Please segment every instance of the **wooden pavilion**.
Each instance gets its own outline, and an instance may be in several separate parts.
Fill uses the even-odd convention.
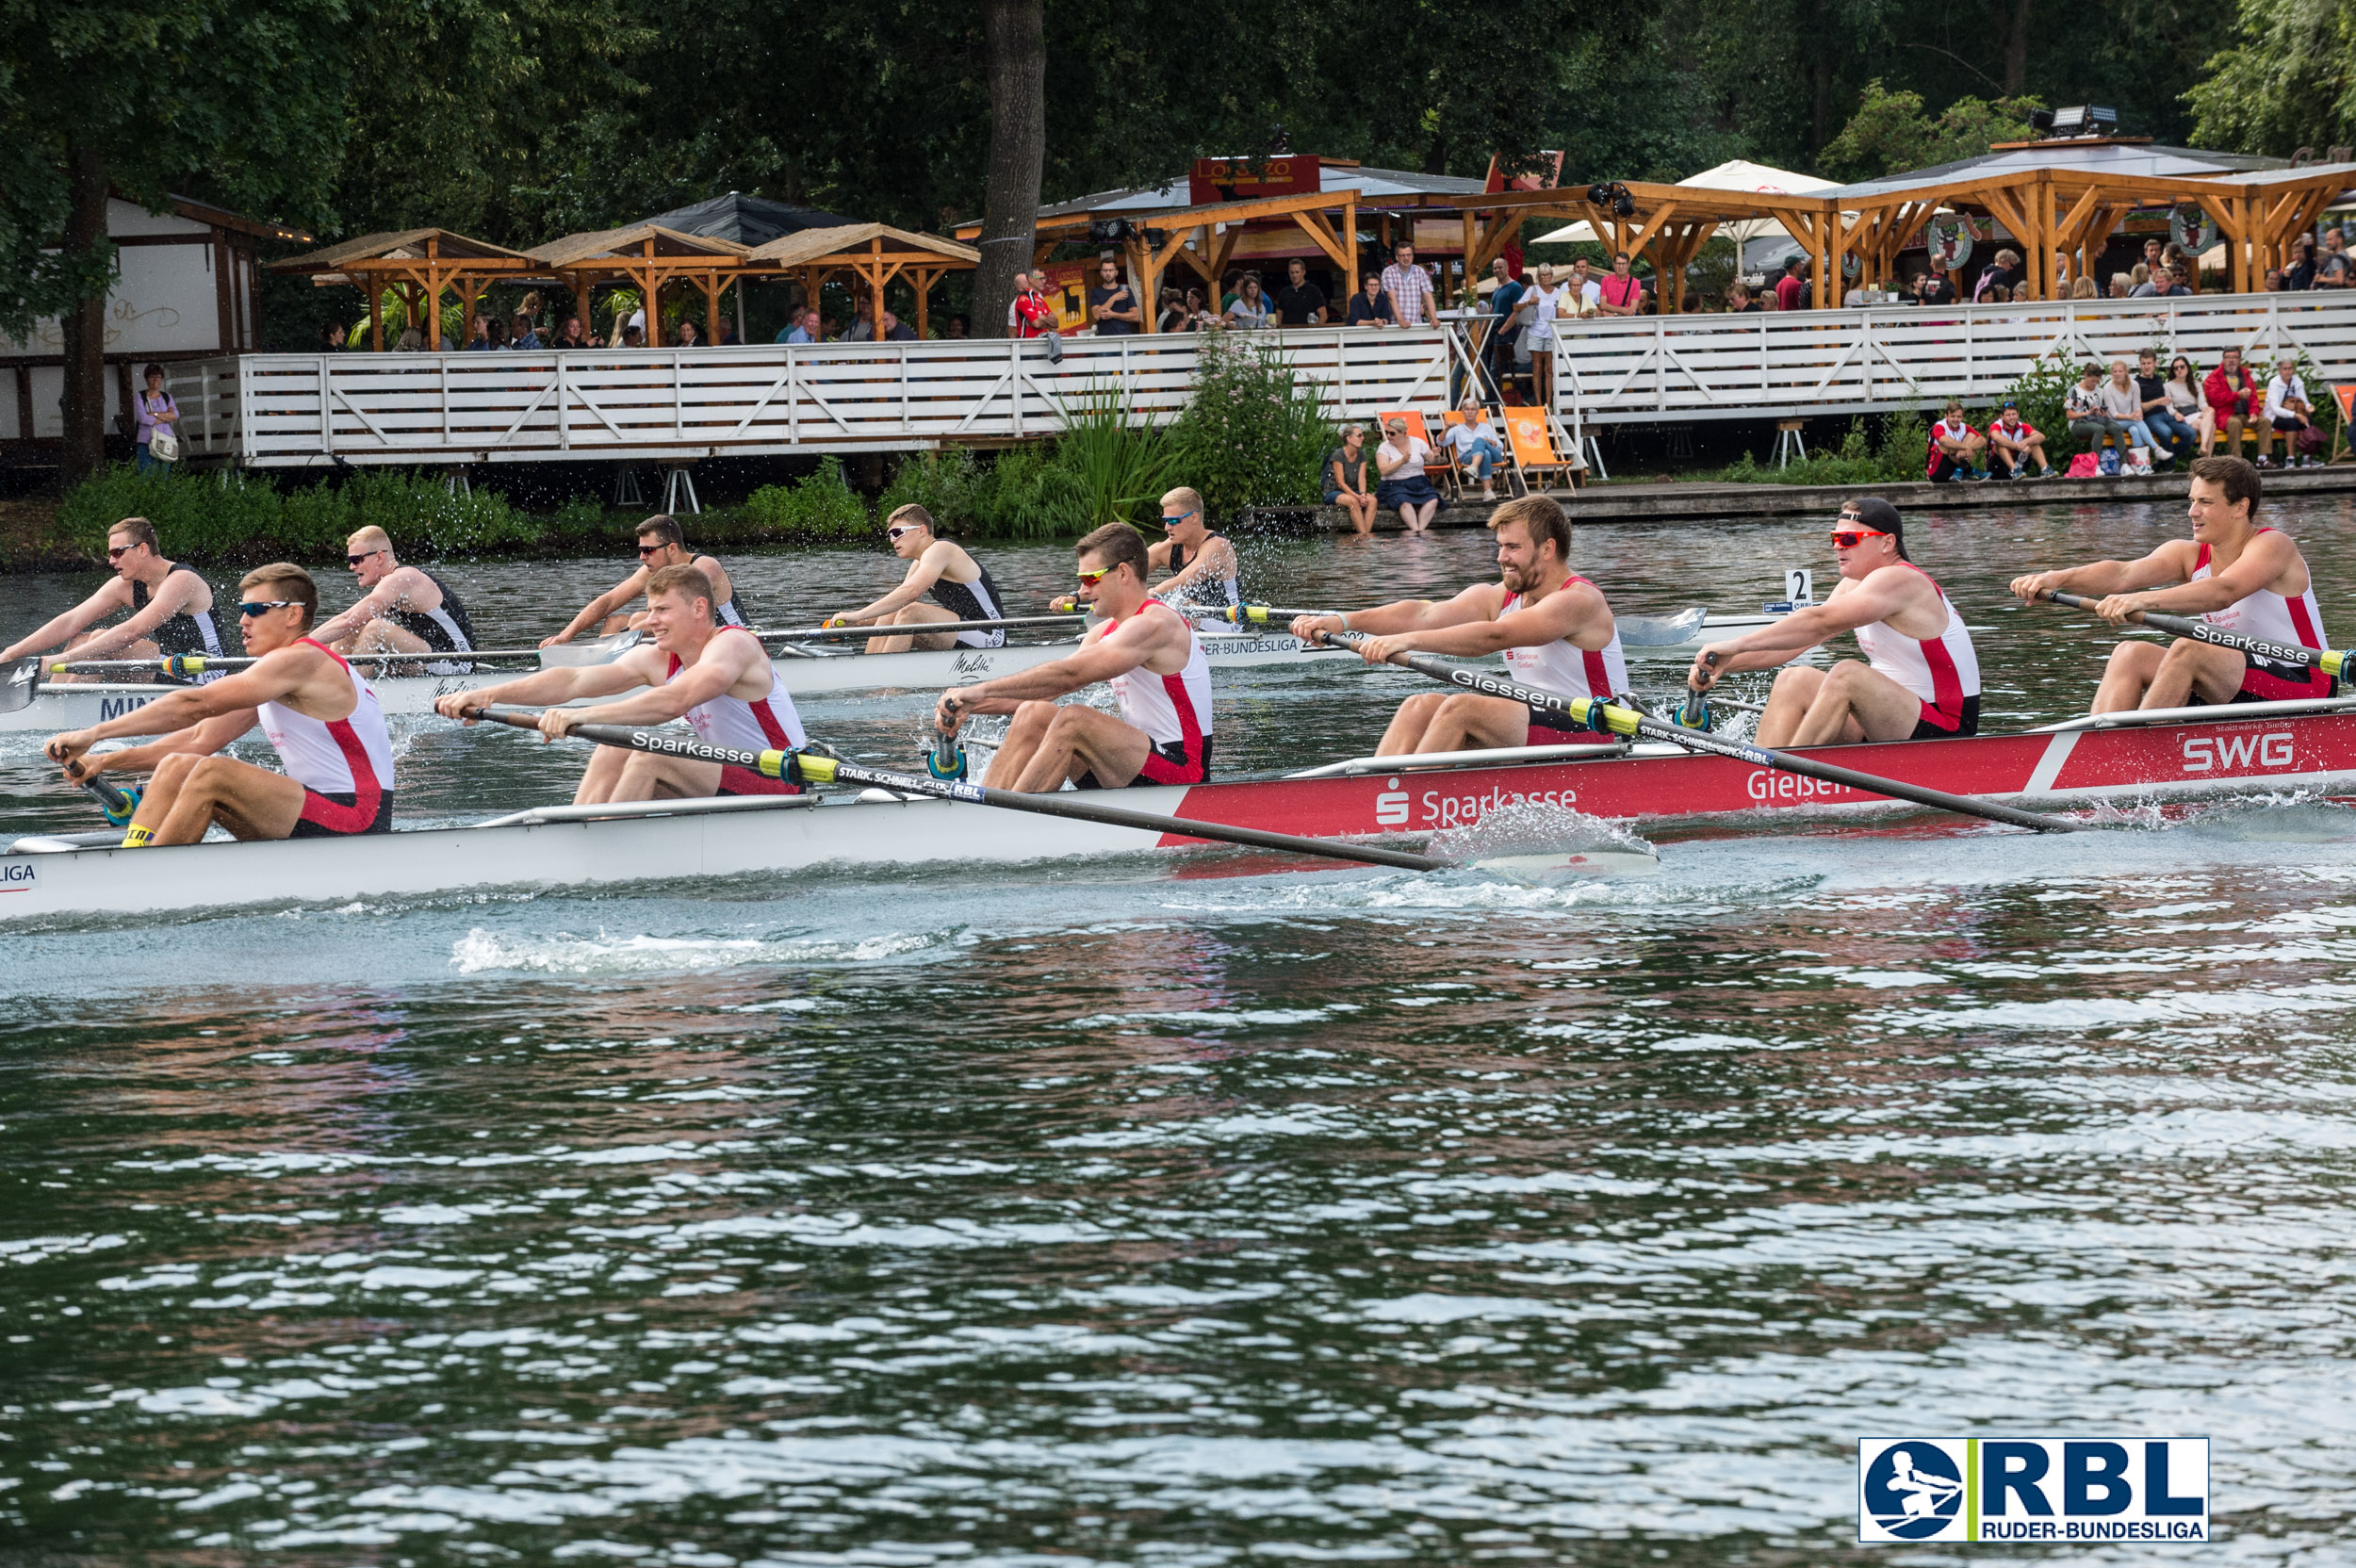
[[[804,229],[781,236],[745,253],[742,265],[747,274],[794,276],[802,282],[805,299],[814,303],[824,284],[836,274],[848,272],[870,292],[875,320],[883,315],[885,286],[895,278],[904,276],[914,290],[916,304],[915,331],[920,338],[928,335],[930,288],[951,270],[971,270],[979,265],[977,249],[935,236],[894,228],[878,222]]]
[[[493,281],[530,274],[536,265],[531,256],[440,228],[370,234],[303,255],[271,264],[271,270],[310,277],[319,285],[349,284],[360,287],[368,298],[373,351],[384,351],[383,295],[388,286],[403,301],[413,324],[424,317],[427,347],[437,351],[442,348],[439,302],[445,289],[457,289],[470,321],[482,289]]]
[[[749,273],[743,264],[747,248],[722,237],[684,235],[649,222],[621,228],[570,235],[533,248],[526,253],[537,270],[552,275],[571,292],[582,316],[588,317],[593,288],[599,283],[634,285],[646,310],[646,347],[662,347],[660,301],[663,288],[675,283],[687,283],[704,296],[706,342],[716,345],[721,339],[720,296],[729,285]]]

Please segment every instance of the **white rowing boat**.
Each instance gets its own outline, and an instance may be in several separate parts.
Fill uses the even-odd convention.
[[[940,690],[1012,674],[1064,657],[1077,645],[1072,639],[986,648],[968,647],[871,655],[817,643],[782,645],[773,662],[789,693],[797,697],[867,692]],[[179,687],[155,682],[45,683],[21,710],[0,713],[0,732],[50,734],[90,727],[134,710]],[[1772,619],[1765,614],[1718,616],[1694,608],[1674,617],[1621,617],[1623,644],[1629,657],[1689,660],[1704,642],[1738,635]],[[1288,633],[1244,631],[1207,623],[1198,629],[1214,673],[1301,662],[1355,660],[1355,654],[1307,645]],[[463,675],[381,676],[370,679],[387,714],[423,715],[444,695],[478,689],[529,672],[512,669]],[[543,650],[543,665],[601,662],[615,657],[627,643],[620,637]]]
[[[494,888],[556,890],[644,884],[694,892],[716,878],[786,874],[821,865],[848,865],[892,876],[924,862],[1014,863],[1146,851],[1194,842],[1186,837],[867,791],[854,797],[767,797],[536,809],[480,824],[355,838],[123,850],[106,846],[118,834],[20,837],[0,857],[0,921],[52,921],[239,906],[465,895]],[[1641,743],[1595,745],[1580,757],[1554,747],[1408,760],[1363,758],[1284,778],[1121,791],[1100,799],[1184,819],[1328,839],[1367,840],[1470,826],[1499,808],[1549,805],[1609,820],[1751,818],[1890,808],[1887,797],[1725,758]],[[2339,796],[2356,792],[2356,698],[2120,713],[2021,732],[1937,741],[1822,748],[1803,754],[1888,778],[2016,804],[2086,804],[2281,791]]]

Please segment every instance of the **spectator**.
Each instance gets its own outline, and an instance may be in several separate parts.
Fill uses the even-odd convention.
[[[918,340],[918,335],[912,327],[901,321],[894,313],[887,309],[878,318],[877,341],[912,342]]]
[[[581,317],[577,315],[567,315],[550,346],[557,350],[564,351],[583,349],[589,347]]]
[[[2176,282],[2185,294],[2198,294],[2200,287],[2198,259],[2186,253],[2182,247],[2170,241],[2163,250],[2163,258],[2173,274]]]
[[[1328,302],[1321,289],[1308,282],[1304,260],[1293,257],[1287,264],[1287,282],[1273,298],[1282,326],[1300,327],[1321,325],[1326,320]]]
[[[485,348],[496,351],[504,351],[508,346],[508,334],[505,322],[501,318],[494,318],[485,321],[486,341]]]
[[[1379,511],[1379,501],[1366,484],[1365,426],[1353,423],[1343,427],[1341,446],[1327,454],[1325,501],[1330,505],[1340,505],[1350,515],[1357,535],[1371,534]]]
[[[2287,291],[2305,291],[2312,288],[2316,271],[2318,247],[2312,238],[2303,238],[2295,245],[2292,264],[2284,270],[2282,286]]]
[[[489,333],[489,321],[483,316],[478,314],[471,319],[469,339],[464,351],[485,351],[492,348]]]
[[[967,318],[962,315],[953,315],[948,321],[945,333],[946,340],[967,340],[970,335],[970,327]]]
[[[2004,284],[1997,284],[1988,286],[1983,294],[1979,302],[2005,303],[2010,302],[2010,291]]]
[[[1164,306],[1156,329],[1164,334],[1202,330],[1203,319],[1205,301],[1200,286],[1188,286],[1183,294],[1173,291]]]
[[[633,350],[646,348],[646,337],[644,326],[640,321],[634,319],[625,324],[621,335],[621,347]]]
[[[144,389],[136,401],[134,431],[137,474],[170,470],[171,461],[153,457],[151,448],[155,433],[160,426],[176,444],[179,411],[172,396],[165,388],[165,370],[159,363],[150,363],[142,372]]]
[[[2194,426],[2177,417],[2166,383],[2159,373],[2155,351],[2146,349],[2139,353],[2135,377],[2141,417],[2158,446],[2167,448],[2169,466],[2181,460],[2188,463],[2197,449],[2198,434]]]
[[[1028,339],[1055,334],[1054,311],[1043,294],[1036,287],[1034,274],[1019,270],[1012,281],[1015,292],[1008,305],[1006,324],[1008,336]]]
[[[1515,372],[1517,362],[1527,363],[1527,348],[1518,341],[1527,327],[1521,303],[1528,292],[1527,286],[1513,276],[1502,256],[1492,261],[1495,286],[1489,299],[1489,310],[1493,322],[1487,343],[1493,373],[1500,384]]]
[[[1382,275],[1369,271],[1363,275],[1363,290],[1352,297],[1346,324],[1352,326],[1397,326],[1398,318],[1389,295],[1383,290]]]
[[[2311,286],[2317,289],[2346,289],[2351,285],[2351,267],[2356,261],[2347,251],[2343,232],[2337,225],[2325,228],[2322,242],[2323,249],[2318,258]]]
[[[1794,254],[1785,260],[1782,276],[1775,286],[1775,308],[1781,311],[1794,311],[1809,307],[1808,286],[1803,275],[1804,259]]]
[[[1601,280],[1597,306],[1602,313],[1617,317],[1633,316],[1644,312],[1644,291],[1642,281],[1633,276],[1631,259],[1627,252],[1616,252],[1612,258],[1611,274]]]
[[[2260,455],[2256,465],[2262,468],[2271,466],[2270,447],[2275,433],[2283,435],[2283,467],[2304,466],[2313,462],[2306,449],[2315,443],[2312,423],[2312,408],[2292,355],[2279,356],[2275,376],[2266,385],[2263,413],[2266,422],[2259,430]]]
[[[2106,412],[2102,370],[2090,362],[2083,367],[2080,379],[2066,394],[2065,404],[2070,436],[2085,443],[2089,450],[2099,450],[2106,437],[2115,440],[2122,456],[2130,447],[2125,426]]]
[[[788,327],[777,335],[777,342],[789,345],[806,345],[823,341],[823,325],[818,310],[807,307],[796,312]]]
[[[1393,264],[1383,269],[1381,278],[1382,289],[1391,302],[1396,324],[1408,327],[1433,325],[1434,297],[1430,274],[1415,265],[1414,244],[1402,242],[1395,248]]]
[[[322,322],[319,332],[319,351],[326,352],[345,351],[349,346],[349,336],[346,330],[335,321]]]
[[[2260,398],[2253,379],[2242,364],[2240,350],[2230,348],[2223,351],[2220,365],[2209,373],[2203,384],[2203,398],[2211,412],[2212,423],[2208,438],[2212,444],[2222,434],[2228,455],[2238,455],[2244,428],[2253,422],[2260,409]],[[2210,455],[2210,447],[2204,446],[2203,455]]]
[[[1984,300],[1992,287],[2004,286],[2009,292],[2016,290],[2026,275],[2020,253],[2007,247],[1996,253],[1989,267],[1982,272],[1974,299]]]
[[[1984,465],[1988,440],[1970,426],[1961,401],[1950,400],[1941,419],[1931,426],[1927,442],[1926,476],[1931,482],[1985,482],[1990,477]]]
[[[1918,297],[1924,305],[1952,305],[1959,296],[1948,270],[1934,262],[1930,270],[1924,274]]]
[[[2044,435],[2021,418],[2016,404],[2006,402],[1988,433],[1990,474],[2014,481],[2029,480],[2028,462],[2033,457],[2038,465],[2038,479],[2051,479],[2056,473],[2044,449]]]
[[[2179,355],[2171,363],[2168,378],[2163,385],[2169,400],[2171,414],[2180,424],[2188,424],[2195,433],[2200,452],[2206,456],[2215,441],[2215,414],[2207,405],[2202,394],[2202,384],[2196,368],[2186,357]]]
[[[423,335],[415,325],[403,328],[395,345],[395,352],[411,352],[421,351],[424,347]]]
[[[2285,271],[2279,268],[2268,268],[2264,274],[2262,291],[2270,292],[2285,291],[2288,286]]]
[[[1488,502],[1496,499],[1492,472],[1504,458],[1504,449],[1478,397],[1467,396],[1461,406],[1462,418],[1444,432],[1442,442],[1455,450],[1457,464],[1467,470],[1481,486],[1481,498]]]
[[[1522,348],[1531,371],[1533,399],[1539,406],[1552,409],[1554,395],[1555,347],[1558,318],[1569,313],[1577,298],[1571,284],[1556,285],[1554,270],[1550,264],[1540,264],[1534,285],[1525,297],[1528,324],[1524,331]]]
[[[1760,304],[1754,299],[1747,282],[1738,277],[1729,286],[1726,293],[1726,313],[1734,314],[1760,313]]]
[[[1583,255],[1574,258],[1563,285],[1570,292],[1561,302],[1556,314],[1561,317],[1589,317],[1597,313],[1601,291],[1599,282],[1593,277],[1590,260]]]
[[[684,350],[701,347],[700,335],[695,323],[692,319],[681,318],[673,335],[675,347]]]
[[[2011,286],[2010,296],[2012,302],[2036,302],[2039,297],[2038,288],[2033,281],[2023,277]]]
[[[2109,379],[2102,389],[2104,413],[2126,431],[2130,449],[2122,455],[2122,466],[2129,461],[2149,471],[2153,462],[2158,443],[2142,416],[2142,403],[2136,385],[2123,358],[2112,361]]]
[[[2070,286],[2070,297],[2075,300],[2090,300],[2100,298],[2100,291],[2092,277],[2081,277]]]
[[[2129,298],[2143,298],[2154,296],[2158,291],[2152,266],[2144,262],[2138,262],[2130,272]]]
[[[1753,300],[1754,307],[1765,314],[1775,312],[1779,308],[1776,292],[1773,286],[1761,288]]]
[[[2153,293],[2155,297],[2188,297],[2193,291],[2185,283],[2184,275],[2181,270],[2165,266],[2153,276]]]
[[[1425,532],[1439,504],[1440,498],[1424,469],[1432,454],[1428,443],[1410,435],[1405,418],[1394,416],[1385,422],[1386,438],[1376,453],[1379,481],[1377,492],[1379,505],[1396,507],[1411,533]]]
[[[1259,275],[1256,271],[1247,271],[1241,277],[1235,296],[1223,314],[1228,325],[1247,330],[1261,330],[1269,326],[1274,314],[1270,301],[1264,295]]]
[[[855,321],[844,336],[845,341],[863,342],[875,340],[875,302],[872,294],[861,292],[855,297]]]
[[[2148,237],[2143,243],[2141,259],[2138,264],[2146,277],[2159,270],[2165,264],[2163,240],[2156,237]]]
[[[532,318],[519,311],[514,318],[514,331],[510,348],[518,351],[536,351],[545,347],[536,331],[536,325]]]
[[[2123,272],[2114,272],[2107,285],[2107,294],[2109,298],[2123,299],[2130,297],[2131,280],[2128,274]]]
[[[1099,282],[1088,291],[1088,317],[1096,336],[1131,335],[1142,331],[1142,307],[1122,275],[1119,258],[1109,253],[1100,256],[1098,267]]]

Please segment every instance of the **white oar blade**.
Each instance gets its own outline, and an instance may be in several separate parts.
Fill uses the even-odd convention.
[[[1473,860],[1468,869],[1510,881],[1535,886],[1556,886],[1579,881],[1656,874],[1660,868],[1659,856],[1649,851],[1623,849],[1588,849],[1540,854],[1505,855]]]

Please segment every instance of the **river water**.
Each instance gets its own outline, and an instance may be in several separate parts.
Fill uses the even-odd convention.
[[[0,1552],[24,1562],[319,1565],[601,1561],[645,1564],[1818,1563],[1855,1560],[1855,1444],[1860,1436],[2144,1434],[2212,1437],[2221,1560],[2319,1564],[2356,1560],[2356,1265],[2348,1212],[2356,1098],[2356,821],[2331,804],[2282,799],[2216,808],[2167,827],[2054,841],[1928,824],[1661,835],[1661,875],[1556,890],[1375,872],[1283,873],[1223,854],[596,897],[485,895],[0,935]],[[1978,629],[1992,724],[2066,717],[2088,696],[2105,641],[2060,612],[2007,609],[2000,583],[2019,569],[2143,549],[2179,525],[2172,507],[2009,507],[1921,522],[1911,544]],[[1819,521],[1580,531],[1579,559],[1625,609],[1755,608],[1792,564],[1832,569]],[[1333,667],[1221,682],[1222,768],[1271,771],[1368,749],[1409,677]],[[546,801],[568,788],[578,751],[416,720],[401,730],[405,815],[429,822]],[[1248,591],[1282,601],[1449,590],[1488,571],[1482,534],[1252,546]],[[878,554],[731,558],[761,623],[794,624],[880,592],[894,567]],[[450,568],[499,643],[552,630],[614,562]],[[925,703],[906,694],[808,703],[810,727],[857,755],[909,763]],[[0,831],[93,825],[22,736],[0,741]],[[2336,499],[2282,511],[2320,570],[2328,625],[2348,635],[2356,512]],[[96,580],[14,578],[0,585],[0,637],[12,637]],[[1066,550],[996,548],[986,556],[1018,605],[1070,580]],[[2147,1561],[2120,1547],[2053,1549],[2068,1561]]]

